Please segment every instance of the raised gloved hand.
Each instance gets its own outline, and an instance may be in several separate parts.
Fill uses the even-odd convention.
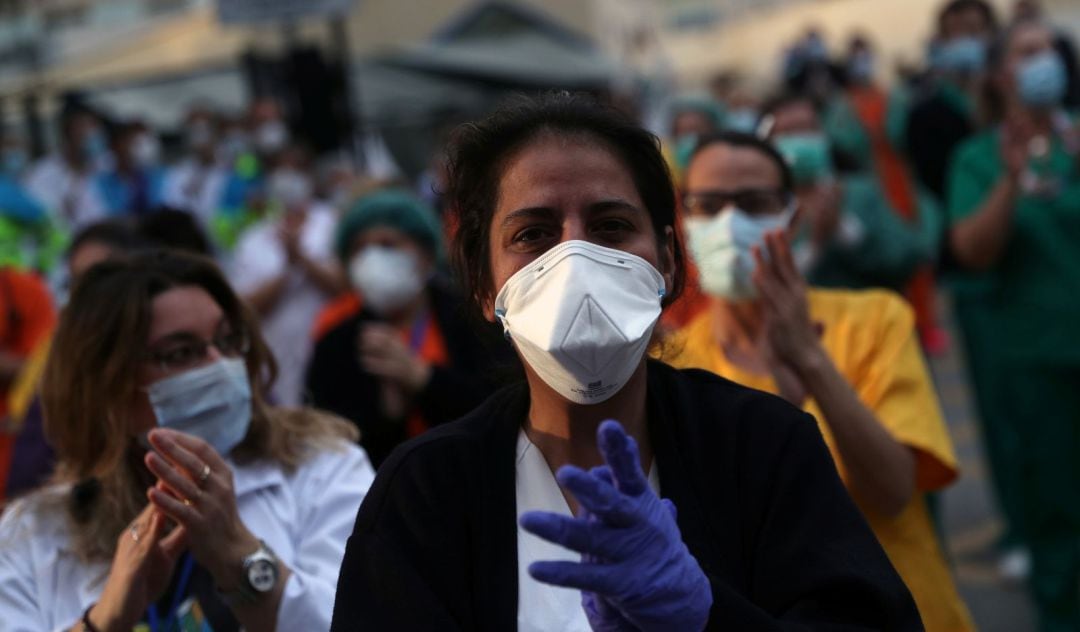
[[[710,582],[681,539],[673,503],[659,498],[649,487],[641,466],[636,442],[628,436],[618,422],[608,420],[598,428],[598,444],[606,464],[587,472],[574,466],[563,466],[556,474],[557,481],[577,499],[583,510],[577,518],[546,512],[529,512],[521,516],[521,526],[531,533],[582,554],[582,562],[539,561],[529,565],[528,572],[540,582],[582,590],[584,609],[594,631],[639,630],[702,630],[707,623],[712,601]]]

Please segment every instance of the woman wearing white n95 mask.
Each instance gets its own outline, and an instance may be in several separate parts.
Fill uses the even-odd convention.
[[[435,425],[454,420],[478,405],[493,389],[494,365],[501,364],[492,352],[513,364],[494,325],[478,331],[464,318],[464,302],[456,288],[436,272],[442,254],[442,229],[430,206],[406,191],[389,189],[372,193],[359,199],[343,217],[336,231],[336,252],[349,277],[352,290],[325,308],[315,327],[315,347],[305,380],[311,404],[352,421],[360,429],[361,443],[377,467],[397,445]]]
[[[740,387],[703,372],[680,372],[644,357],[662,307],[677,296],[683,283],[682,243],[675,231],[674,191],[655,137],[590,99],[564,94],[512,102],[486,119],[461,127],[451,144],[448,200],[458,217],[454,261],[469,293],[488,321],[498,321],[525,365],[526,381],[497,392],[475,411],[400,447],[382,465],[371,494],[362,507],[343,562],[332,629],[489,630],[657,630],[756,629],[827,624],[905,630],[919,627],[909,595],[846,495],[811,419],[781,400]]]
[[[129,630],[148,625],[150,629],[289,630],[325,628],[329,622],[334,586],[349,524],[374,475],[364,452],[352,445],[356,432],[343,421],[304,409],[282,410],[269,406],[263,397],[277,370],[254,320],[211,261],[186,255],[155,253],[124,261],[102,262],[88,271],[76,286],[56,332],[42,387],[46,431],[58,457],[54,483],[9,507],[0,523],[0,609],[5,630]]]

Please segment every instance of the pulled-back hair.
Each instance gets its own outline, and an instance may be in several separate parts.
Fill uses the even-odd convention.
[[[141,453],[131,437],[129,411],[138,394],[140,368],[144,365],[152,321],[152,303],[156,297],[173,288],[196,287],[206,291],[218,305],[235,331],[243,331],[251,342],[244,359],[252,386],[252,420],[246,437],[230,455],[240,463],[268,457],[291,471],[319,449],[333,446],[338,438],[356,440],[356,428],[343,421],[310,411],[276,409],[267,404],[264,397],[276,376],[276,364],[250,309],[242,303],[214,263],[205,257],[175,252],[157,251],[97,264],[79,279],[58,324],[44,374],[41,391],[46,436],[58,454],[55,483],[74,486],[67,509],[75,524],[76,550],[86,559],[111,556],[117,534],[146,505],[144,471],[141,465]]]
[[[672,285],[664,296],[667,305],[679,296],[685,283],[684,248],[676,224],[676,196],[667,165],[661,153],[658,139],[621,113],[598,102],[591,96],[561,92],[534,97],[516,96],[483,120],[461,125],[452,135],[448,149],[449,174],[446,195],[448,206],[457,221],[452,256],[454,266],[467,294],[479,305],[492,298],[497,289],[493,287],[489,236],[503,174],[508,160],[533,140],[546,135],[577,137],[607,149],[630,171],[637,190],[648,212],[659,243],[663,243],[666,228],[671,227],[674,234],[674,256],[676,264]]]

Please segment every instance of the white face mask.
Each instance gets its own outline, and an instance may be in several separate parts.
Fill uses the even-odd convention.
[[[148,396],[159,425],[198,437],[209,443],[220,455],[226,455],[245,438],[251,421],[251,390],[245,363],[241,358],[219,360],[206,366],[192,369],[154,383],[147,388]]]
[[[281,120],[273,120],[262,124],[257,129],[255,135],[255,144],[260,151],[267,153],[274,153],[283,149],[289,141],[289,130]]]
[[[349,277],[354,288],[360,293],[364,305],[377,315],[385,316],[403,308],[418,297],[423,290],[425,283],[420,270],[420,263],[412,253],[403,250],[378,246],[368,246],[351,260],[349,267]]]
[[[133,142],[132,149],[132,156],[137,165],[141,167],[150,167],[156,165],[160,159],[161,149],[160,144],[156,137],[149,133],[142,133],[137,136]]]
[[[567,399],[577,404],[595,404],[605,401],[622,389],[638,367],[650,341],[653,329],[660,315],[665,283],[659,271],[645,260],[620,250],[606,248],[583,241],[574,240],[561,243],[513,275],[504,285],[495,300],[495,313],[520,354],[545,383]]]
[[[300,171],[290,168],[283,168],[272,173],[269,179],[267,189],[270,198],[290,210],[301,210],[311,200],[313,188],[310,179]]]
[[[759,217],[751,216],[737,208],[729,208],[710,218],[692,217],[685,220],[690,253],[698,270],[702,289],[710,295],[731,300],[751,300],[757,297],[752,279],[755,264],[751,248],[764,244],[765,233],[786,227],[793,213],[793,207],[780,214]]]

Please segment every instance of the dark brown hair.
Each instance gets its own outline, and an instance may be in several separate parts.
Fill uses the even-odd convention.
[[[665,304],[670,304],[680,295],[685,284],[685,258],[681,235],[676,227],[676,197],[670,174],[657,138],[617,111],[601,104],[590,96],[560,92],[533,97],[517,96],[484,119],[460,126],[453,134],[448,149],[449,174],[446,195],[447,203],[456,220],[452,257],[455,268],[467,294],[479,305],[493,296],[489,236],[504,166],[511,155],[544,133],[586,138],[611,151],[629,170],[648,212],[659,243],[664,240],[667,226],[673,229],[675,266],[672,286],[666,290]]]
[[[111,556],[117,534],[146,505],[140,455],[132,440],[128,412],[138,393],[138,374],[145,361],[145,347],[152,323],[152,303],[156,296],[176,287],[200,287],[210,295],[236,330],[245,332],[251,342],[245,360],[252,385],[252,419],[247,436],[231,455],[241,463],[264,457],[280,462],[287,470],[297,467],[318,448],[331,447],[337,438],[356,440],[356,429],[348,423],[313,411],[276,409],[267,404],[264,397],[276,377],[276,364],[250,309],[242,303],[213,262],[204,257],[176,252],[157,251],[95,265],[79,279],[58,324],[44,373],[41,391],[46,436],[58,454],[55,482],[75,486],[69,508],[76,523],[76,549],[85,559]]]

